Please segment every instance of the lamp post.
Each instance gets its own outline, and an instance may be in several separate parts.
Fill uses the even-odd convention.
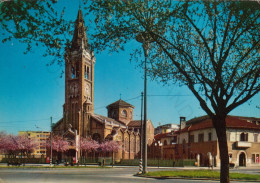
[[[141,43],[144,51],[145,61],[145,65],[144,72],[145,70],[144,77],[144,112],[143,129],[143,139],[142,137],[143,145],[143,174],[148,172],[147,169],[147,62],[149,47],[151,38],[150,37],[148,33],[143,32],[143,33],[140,34],[136,36],[136,40]]]

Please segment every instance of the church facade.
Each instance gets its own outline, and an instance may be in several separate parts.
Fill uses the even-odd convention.
[[[77,142],[82,137],[90,137],[99,142],[106,140],[113,140],[118,142],[122,147],[115,155],[115,159],[133,159],[138,156],[140,149],[140,144],[141,120],[137,121],[133,120],[134,106],[122,100],[121,99],[107,106],[108,113],[107,117],[100,115],[94,113],[94,69],[96,60],[94,54],[90,49],[86,33],[85,25],[81,9],[79,10],[75,24],[75,28],[73,37],[71,47],[66,49],[65,58],[65,103],[63,106],[63,118],[58,121],[53,127],[52,130],[54,134],[63,136],[63,137]],[[147,122],[147,140],[148,146],[152,144],[154,137],[154,128],[152,123],[149,119]],[[79,149],[74,148],[77,157],[79,158]]]

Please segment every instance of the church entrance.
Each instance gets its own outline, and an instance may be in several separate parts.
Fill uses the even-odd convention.
[[[246,157],[244,152],[242,152],[241,154],[240,152],[239,159],[239,166],[246,166]]]

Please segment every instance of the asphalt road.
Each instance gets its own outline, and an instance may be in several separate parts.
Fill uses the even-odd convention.
[[[133,182],[137,183],[141,182],[148,183],[161,183],[159,182],[168,183],[183,183],[202,182],[200,183],[207,182],[218,182],[220,181],[200,180],[195,180],[173,179],[162,179],[144,178],[133,176],[133,174],[137,173],[138,169],[137,167],[127,167],[105,168],[67,169],[52,169],[46,168],[32,169],[26,168],[16,168],[10,169],[12,168],[7,169],[3,168],[0,169],[0,183],[45,183],[68,183],[66,182],[75,183],[81,182],[90,183],[129,183]],[[149,171],[159,170],[157,169],[149,169]]]

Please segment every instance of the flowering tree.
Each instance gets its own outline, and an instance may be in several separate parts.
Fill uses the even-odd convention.
[[[82,138],[80,140],[80,149],[85,152],[96,151],[99,147],[99,146],[98,142],[92,139]]]
[[[101,151],[106,153],[107,152],[117,152],[120,148],[120,146],[118,142],[114,141],[104,141],[104,142],[100,144],[100,149]]]
[[[18,143],[18,138],[17,136],[4,134],[4,135],[1,136],[1,140],[0,141],[1,143],[0,147],[2,152],[4,152],[14,157],[19,154],[18,148],[19,142]]]
[[[4,147],[5,144],[5,137],[7,134],[3,131],[1,131],[0,134],[0,152],[3,152],[4,150],[5,145]]]
[[[62,136],[54,136],[52,140],[52,149],[57,152],[64,152],[68,150],[69,148],[69,142],[61,137]],[[50,143],[48,143],[48,146],[50,146]]]
[[[37,144],[35,140],[34,139],[30,139],[27,135],[18,135],[18,136],[7,134],[3,132],[1,132],[0,135],[0,151],[3,152],[7,153],[12,156],[14,157],[17,155],[22,154],[20,155],[26,154],[28,158],[30,154],[37,146]]]
[[[25,154],[28,158],[29,156],[34,149],[38,146],[36,140],[34,139],[29,138],[27,135],[21,135],[17,136],[18,145],[17,148],[18,150],[21,154]]]

